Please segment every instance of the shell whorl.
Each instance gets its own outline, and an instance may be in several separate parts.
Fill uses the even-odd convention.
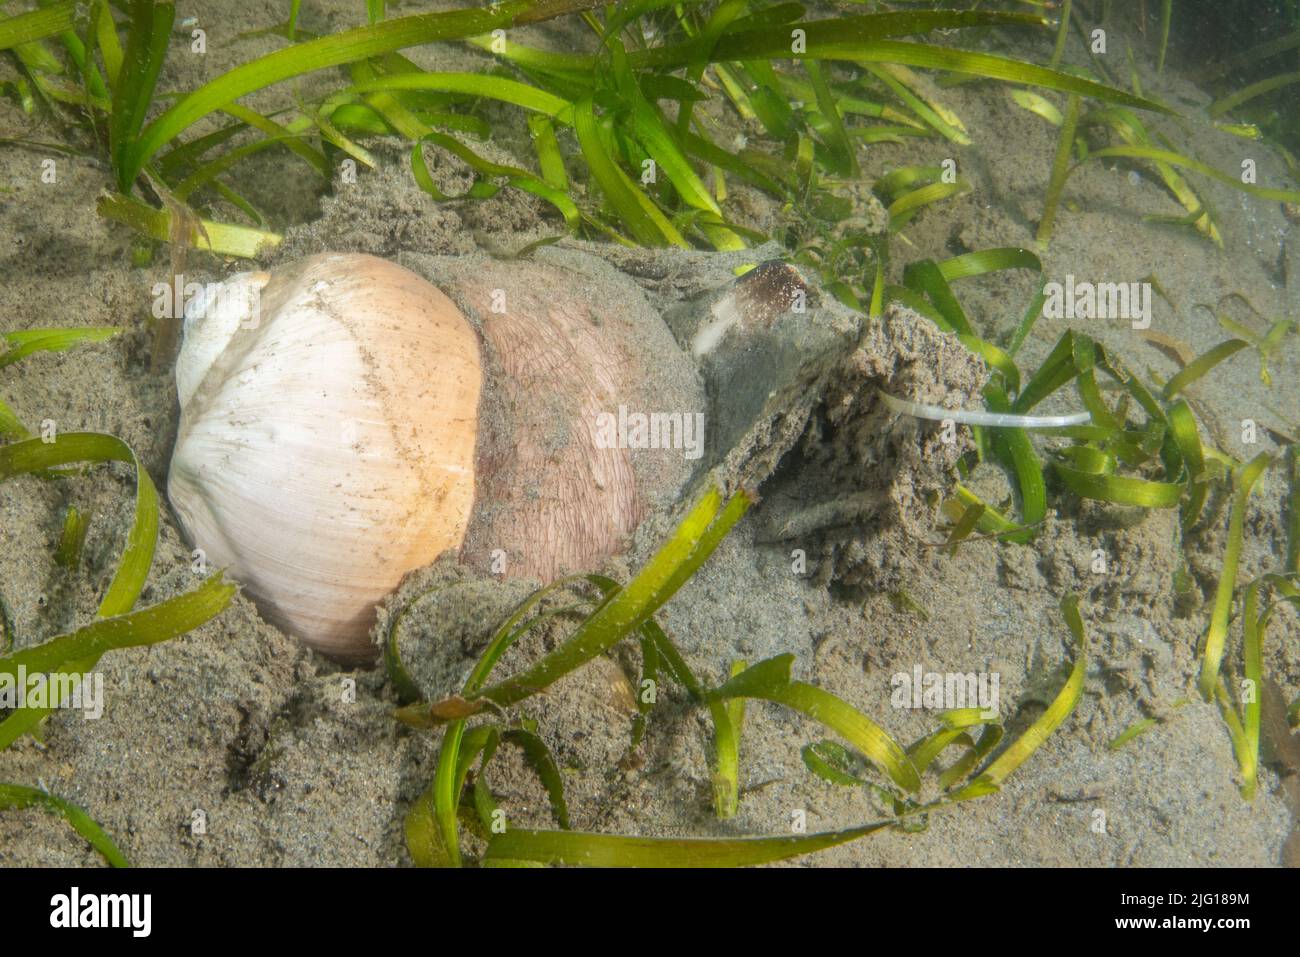
[[[240,329],[254,327],[260,320],[259,298],[262,290],[271,279],[268,272],[241,272],[220,283],[203,286],[187,303],[184,311],[183,338],[175,369],[179,402],[182,410],[188,405],[208,372]]]

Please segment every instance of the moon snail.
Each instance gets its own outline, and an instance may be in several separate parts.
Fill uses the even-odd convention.
[[[187,307],[175,378],[182,412],[168,478],[168,496],[187,539],[244,586],[266,620],[332,658],[352,664],[374,659],[375,604],[396,588],[404,574],[450,552],[472,551],[466,533],[499,545],[513,555],[511,573],[545,581],[594,564],[618,550],[646,511],[647,495],[625,450],[596,447],[594,411],[615,403],[645,375],[608,336],[611,322],[571,306],[551,308],[541,296],[531,307],[472,321],[441,290],[402,266],[366,254],[322,254],[264,273],[238,273]],[[509,430],[484,444],[485,391],[496,388],[495,404],[513,410]],[[565,419],[566,447],[538,443],[539,417]]]

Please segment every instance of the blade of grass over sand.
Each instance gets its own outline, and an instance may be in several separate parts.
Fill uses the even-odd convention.
[[[651,615],[699,568],[748,507],[749,497],[739,492],[724,506],[716,489],[705,495],[679,526],[673,536],[625,588],[600,576],[574,576],[555,582],[526,598],[498,629],[466,682],[462,695],[429,705],[413,705],[401,710],[409,713],[408,722],[423,726],[448,720],[433,783],[408,813],[406,828],[408,847],[419,866],[461,865],[456,817],[462,781],[457,775],[458,754],[465,731],[465,719],[489,703],[500,707],[522,700],[598,655],[635,630],[652,625]],[[519,624],[548,594],[586,579],[601,588],[605,597],[560,647],[519,676],[485,689],[481,688],[506,650],[539,619]],[[713,714],[719,740],[719,764],[725,762],[734,733],[727,710],[720,705]],[[695,697],[703,699],[701,690],[660,629],[647,631],[647,638],[658,639],[661,652],[672,655]]]
[[[140,169],[131,163],[131,149],[143,124],[166,53],[175,11],[171,1],[130,0],[127,40],[120,68],[116,75],[109,128],[109,152],[117,177],[118,188],[124,193],[128,192]]]
[[[485,864],[499,864],[517,861],[528,861],[546,864],[599,867],[735,867],[759,865],[811,853],[861,838],[891,826],[894,822],[883,821],[840,831],[794,836],[723,839],[701,838],[657,838],[511,828],[492,838],[485,857]]]
[[[953,795],[953,800],[958,801],[978,797],[998,789],[1008,776],[1036,751],[1073,711],[1082,693],[1087,667],[1087,640],[1078,608],[1078,596],[1069,595],[1061,600],[1061,611],[1076,645],[1075,660],[1070,675],[1062,689],[1041,716],[976,778]]]
[[[1147,217],[1151,221],[1166,221],[1172,224],[1191,225],[1217,245],[1222,246],[1222,239],[1204,200],[1169,164],[1152,160],[1154,168],[1168,190],[1188,212],[1187,217]],[[1120,107],[1107,107],[1091,111],[1079,120],[1082,125],[1103,125],[1118,135],[1128,146],[1152,149],[1156,148],[1156,144],[1146,127],[1133,112]]]
[[[937,11],[896,11],[792,22],[778,26],[729,30],[714,42],[710,37],[700,37],[691,41],[652,48],[632,54],[631,62],[634,67],[682,67],[702,62],[751,61],[757,63],[778,59],[821,59],[848,58],[854,49],[866,49],[874,42],[894,37],[924,34],[940,30],[995,26],[1040,26],[1044,20],[1033,14],[943,10]],[[796,50],[796,38],[802,42]]]
[[[490,702],[500,707],[513,704],[544,689],[560,677],[607,650],[642,624],[701,566],[723,537],[748,509],[750,498],[739,491],[723,506],[719,493],[715,490],[705,495],[687,516],[672,537],[630,583],[589,617],[562,646],[519,675],[483,690],[473,696],[473,702]]]
[[[1160,35],[1157,65],[1157,73],[1162,74],[1165,65],[1172,15],[1172,0],[1162,0],[1160,26]]]
[[[1217,117],[1252,99],[1289,85],[1300,83],[1300,71],[1273,76],[1250,85],[1211,104],[1207,111],[1213,117]]]
[[[1162,398],[1169,400],[1201,378],[1221,362],[1250,345],[1246,340],[1232,339],[1219,344],[1183,368],[1168,381],[1162,391]]]
[[[72,828],[100,854],[111,867],[125,868],[130,866],[125,856],[101,826],[81,807],[42,790],[10,783],[0,783],[0,809],[16,809],[39,807],[64,818]]]
[[[1059,14],[1059,22],[1052,56],[1050,60],[1051,68],[1056,69],[1060,64],[1063,57],[1068,36],[1072,0],[1062,0],[1061,8]]]
[[[866,757],[883,769],[897,785],[909,793],[920,788],[919,775],[901,746],[875,722],[843,700],[819,688],[790,678],[790,669],[795,656],[787,654],[761,662],[747,669],[709,694],[710,700],[727,700],[738,697],[763,699],[773,701],[806,715],[840,734]]]
[[[1235,470],[1232,479],[1233,489],[1227,541],[1209,626],[1203,647],[1198,688],[1206,701],[1213,700],[1228,633],[1232,603],[1243,540],[1245,513],[1250,496],[1257,481],[1274,459],[1266,453],[1261,453],[1248,463]]]
[[[1056,155],[1053,164],[1042,215],[1039,222],[1036,238],[1039,248],[1045,248],[1050,241],[1060,197],[1070,170],[1069,164],[1074,145],[1080,109],[1080,100],[1078,96],[1071,96],[1068,102],[1065,118],[1061,126]]]
[[[290,78],[427,43],[460,39],[490,33],[493,29],[504,28],[600,6],[596,0],[511,0],[485,8],[414,15],[385,21],[297,44],[244,63],[179,99],[144,129],[125,157],[118,182],[132,182],[144,165],[165,145],[198,120],[245,95]]]
[[[79,462],[122,462],[133,466],[137,480],[135,515],[126,546],[113,579],[100,604],[99,613],[103,618],[119,615],[131,610],[144,586],[152,562],[158,531],[158,496],[152,481],[129,447],[117,437],[99,433],[64,433],[57,436],[53,442],[31,439],[0,447],[0,482],[19,475]]]
[[[280,235],[265,230],[198,219],[195,225],[183,234],[187,243],[195,248],[221,255],[227,255],[242,258],[255,258],[278,245],[283,240]],[[105,218],[129,226],[137,232],[152,239],[164,242],[174,242],[173,214],[165,209],[155,209],[136,199],[122,195],[102,195],[96,205],[97,212]]]
[[[739,797],[739,759],[740,737],[743,726],[745,709],[743,699],[738,697],[722,703],[728,720],[720,724],[715,721],[715,743],[716,765],[713,777],[715,814],[721,819],[733,818],[738,811]],[[739,660],[732,663],[731,678],[741,674],[746,668],[745,662]]]
[[[1271,580],[1291,588],[1295,587],[1278,576],[1266,576],[1253,582],[1247,587],[1242,610],[1242,658],[1244,686],[1250,692],[1244,695],[1242,720],[1243,734],[1238,760],[1242,780],[1241,791],[1246,800],[1253,800],[1258,786],[1262,697],[1267,691],[1263,679],[1262,644],[1273,606],[1260,610],[1261,588],[1269,584]]]
[[[1281,202],[1300,202],[1300,191],[1293,191],[1267,188],[1241,182],[1239,178],[1179,153],[1147,147],[1107,147],[1090,152],[1086,161],[1108,157],[1118,157],[1153,160],[1177,167],[1189,169],[1259,198]]]
[[[676,245],[685,248],[689,245],[663,213],[635,184],[617,163],[606,147],[595,115],[592,101],[588,98],[575,106],[575,132],[593,178],[619,217],[640,244],[650,246]]]
[[[54,555],[56,564],[65,569],[74,570],[79,565],[90,521],[90,515],[81,511],[73,505],[66,510],[59,544]]]
[[[160,603],[122,615],[100,619],[75,631],[0,658],[0,674],[16,676],[20,667],[30,674],[63,674],[70,663],[98,657],[111,650],[154,644],[176,637],[202,625],[225,609],[237,591],[235,584],[224,581],[219,571],[195,589]]]
[[[34,473],[77,462],[99,462],[118,461],[131,464],[137,476],[135,515],[119,565],[98,609],[99,618],[108,618],[125,614],[133,607],[145,584],[152,561],[158,534],[158,496],[148,473],[142,468],[129,447],[115,437],[96,433],[65,433],[49,443],[35,438],[0,447],[0,482],[19,475]],[[0,723],[0,751],[36,725],[54,709],[28,708],[16,711]],[[94,668],[98,655],[72,662],[71,673],[80,674]]]
[[[120,326],[94,326],[90,327],[49,328],[26,330],[0,334],[0,339],[7,347],[0,355],[0,368],[10,365],[32,354],[39,352],[62,352],[79,344],[105,341],[123,330]]]
[[[468,733],[466,721],[461,717],[449,722],[443,737],[433,781],[408,812],[404,823],[408,850],[419,867],[462,866],[457,818],[464,781],[462,749],[468,734],[483,732],[483,728]],[[556,581],[525,598],[496,630],[465,683],[462,694],[455,699],[462,704],[482,687],[505,652],[530,629],[545,619],[545,615],[535,615],[530,621],[524,621],[526,615],[548,597],[579,582],[583,576],[571,576]],[[416,726],[429,726],[427,705],[419,704],[399,710],[397,717]]]
[[[72,0],[62,0],[47,6],[0,20],[0,51],[7,50],[53,36],[72,29],[75,22],[76,3]]]

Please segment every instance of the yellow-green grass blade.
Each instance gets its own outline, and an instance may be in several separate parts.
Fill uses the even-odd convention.
[[[125,868],[130,866],[125,856],[104,829],[81,807],[42,790],[10,783],[0,783],[0,809],[16,809],[39,807],[64,818],[72,828],[100,854],[111,867]]]
[[[1160,27],[1160,37],[1157,64],[1157,74],[1163,73],[1166,57],[1171,23],[1172,7],[1172,0],[1162,0]]]
[[[1162,391],[1163,399],[1170,400],[1201,378],[1217,365],[1240,350],[1248,347],[1250,343],[1241,339],[1231,339],[1219,344],[1194,360],[1168,380]]]
[[[992,430],[991,442],[993,451],[1003,467],[1014,480],[1020,502],[1021,524],[1032,528],[1042,522],[1046,515],[1046,488],[1042,465],[1026,430],[1022,428],[1000,428]],[[1013,412],[1012,405],[1004,389],[995,377],[983,390],[988,410],[995,412]]]
[[[1040,717],[975,779],[953,795],[953,800],[958,801],[978,797],[1000,788],[1005,779],[1036,751],[1073,711],[1082,693],[1087,667],[1087,640],[1078,608],[1078,595],[1067,595],[1060,604],[1062,614],[1076,644],[1075,660],[1070,675],[1062,689]]]
[[[278,245],[283,240],[280,235],[269,231],[208,220],[199,220],[198,225],[190,230],[186,240],[189,245],[204,251],[243,258],[256,258]],[[169,242],[173,240],[172,215],[167,209],[155,209],[134,198],[119,194],[107,194],[100,197],[96,206],[98,213],[105,218],[128,226],[145,236],[163,242]]]
[[[776,702],[815,720],[839,734],[870,760],[885,771],[898,786],[910,793],[920,788],[920,777],[906,753],[891,735],[860,711],[836,696],[819,688],[790,678],[790,669],[795,656],[786,654],[756,664],[708,694],[709,700],[727,700],[738,697],[759,698]]]
[[[123,330],[119,326],[94,326],[90,327],[46,328],[11,332],[0,335],[0,341],[7,347],[0,355],[0,369],[37,352],[61,352],[79,344],[105,341]]]
[[[1261,453],[1248,463],[1235,470],[1233,476],[1233,495],[1230,511],[1228,537],[1209,625],[1203,647],[1198,687],[1204,699],[1208,701],[1213,699],[1228,635],[1232,602],[1243,540],[1245,513],[1249,498],[1259,478],[1274,460],[1268,453]]]
[[[302,117],[287,125],[281,124],[239,104],[230,104],[222,110],[231,116],[264,133],[268,137],[283,143],[285,147],[305,161],[323,177],[328,179],[332,173],[329,162],[321,151],[314,148],[302,138],[302,134],[309,124],[309,120]]]
[[[1174,508],[1178,506],[1186,487],[1183,483],[1170,483],[1117,475],[1098,474],[1070,467],[1057,462],[1053,464],[1053,470],[1064,485],[1078,496],[1122,505],[1146,508]]]
[[[1057,106],[1041,95],[1028,90],[1017,89],[1010,91],[1010,96],[1015,103],[1025,109],[1038,115],[1053,125],[1059,127],[1064,121],[1064,117]]]
[[[1283,202],[1300,202],[1300,192],[1267,188],[1241,182],[1238,178],[1201,162],[1175,152],[1148,147],[1126,146],[1102,148],[1089,153],[1087,160],[1114,157],[1145,159],[1165,163],[1171,166],[1189,169],[1259,198]]]
[[[1066,73],[995,55],[899,41],[881,40],[857,48],[856,52],[846,51],[846,58],[872,62],[895,63],[913,67],[946,70],[1055,90],[1160,113],[1176,115],[1174,111],[1159,102],[1135,96],[1124,91]]]
[[[172,189],[172,195],[178,202],[186,202],[195,191],[211,182],[247,157],[281,144],[306,159],[327,180],[331,172],[323,154],[302,141],[304,131],[315,126],[312,118],[302,117],[286,128],[267,120],[267,137],[243,144],[196,168]]]
[[[1300,72],[1292,72],[1274,76],[1250,85],[1213,103],[1208,109],[1210,117],[1217,117],[1248,101],[1257,97],[1292,84],[1300,83]]]
[[[362,60],[412,46],[482,35],[492,31],[596,6],[593,0],[511,0],[485,8],[421,14],[389,20],[296,44],[242,64],[179,99],[145,128],[131,149],[122,173],[130,181],[158,151],[201,118],[248,94],[299,75]]]
[[[700,37],[688,42],[663,46],[630,54],[633,67],[678,67],[700,62],[752,61],[760,62],[778,59],[849,58],[853,49],[862,49],[887,38],[928,33],[933,31],[988,26],[1039,26],[1044,21],[1036,15],[971,11],[898,11],[793,22],[781,25],[728,31],[714,42],[710,37]],[[795,50],[795,30],[802,32],[802,50]]]
[[[0,20],[0,51],[7,50],[53,36],[71,29],[74,25],[76,4],[73,0],[63,0],[48,6]]]
[[[715,705],[724,709],[727,720],[721,723],[715,722],[715,768],[713,776],[714,805],[716,815],[721,819],[733,818],[738,811],[739,795],[739,750],[745,710],[743,698],[735,698]],[[738,660],[732,663],[731,676],[735,677],[746,669],[746,662]]]
[[[91,10],[92,25],[96,43],[104,65],[105,77],[110,90],[116,88],[123,58],[123,53],[117,33],[116,23],[113,18],[109,0],[95,0]]]
[[[175,11],[173,3],[150,0],[132,0],[129,9],[127,41],[113,91],[112,109],[109,125],[109,151],[120,191],[127,194],[142,168],[131,159],[133,147],[151,104],[156,83],[165,58]]]
[[[510,104],[555,118],[567,124],[571,124],[572,103],[532,85],[502,77],[481,74],[446,72],[423,72],[387,75],[359,81],[346,91],[358,93],[405,91],[445,92],[490,99]]]
[[[1204,202],[1192,187],[1166,162],[1152,161],[1166,187],[1188,212],[1186,217],[1169,218],[1163,217],[1146,217],[1152,221],[1166,221],[1172,224],[1192,225],[1200,232],[1218,245],[1222,246],[1222,238]],[[1117,133],[1129,146],[1144,148],[1156,148],[1145,126],[1131,111],[1118,107],[1110,107],[1092,111],[1080,120],[1084,124],[1101,123]]]
[[[520,861],[572,866],[664,868],[727,867],[754,866],[799,856],[849,842],[892,826],[893,821],[882,821],[840,831],[790,836],[722,839],[638,837],[562,831],[546,831],[511,828],[491,840],[485,856],[485,864]]]
[[[31,433],[4,400],[0,400],[0,439],[10,440],[31,438]]]
[[[943,200],[969,190],[969,183],[959,177],[955,182],[935,182],[911,191],[900,196],[887,207],[890,222],[889,227],[891,232],[896,232],[904,227],[926,205]]]
[[[605,651],[643,623],[695,572],[748,507],[749,499],[744,493],[737,493],[724,507],[719,493],[712,489],[690,512],[671,538],[632,581],[581,624],[575,634],[559,648],[519,675],[479,692],[475,697],[503,706],[515,703],[547,687],[559,677]]]
[[[1080,99],[1076,94],[1069,98],[1065,118],[1062,124],[1045,199],[1043,212],[1037,229],[1036,240],[1040,248],[1046,248],[1050,240],[1061,195],[1070,171],[1069,161],[1073,150],[1080,110]]]
[[[649,246],[677,245],[686,249],[689,245],[677,229],[645,193],[638,188],[618,164],[605,145],[594,112],[592,101],[588,98],[575,107],[575,132],[593,178],[618,216],[639,243]]]
[[[66,511],[59,543],[55,553],[56,564],[67,570],[74,570],[80,562],[85,539],[89,529],[90,515],[81,511],[74,506],[70,506]]]
[[[940,104],[927,101],[908,84],[915,84],[915,77],[911,72],[896,64],[863,62],[861,66],[879,79],[921,119],[948,140],[966,146],[971,142],[959,118]]]
[[[134,519],[119,565],[98,610],[99,617],[106,618],[123,615],[133,607],[147,579],[157,541],[159,513],[157,492],[147,472],[142,468],[129,447],[114,436],[96,433],[68,433],[57,436],[53,443],[31,438],[0,448],[0,482],[18,475],[42,472],[47,469],[82,461],[100,462],[119,461],[133,465],[136,476],[136,497]],[[0,750],[4,749],[50,714],[54,708],[30,708],[18,710],[0,723]],[[71,672],[79,675],[93,668],[99,657],[95,655],[74,663]]]
[[[0,482],[20,475],[78,462],[123,462],[134,467],[137,482],[135,517],[118,569],[100,605],[99,614],[104,617],[119,615],[131,609],[142,590],[152,562],[158,527],[158,496],[152,481],[129,447],[115,436],[98,433],[63,433],[50,442],[35,438],[0,447]]]
[[[160,603],[125,614],[102,618],[75,631],[0,658],[0,673],[15,677],[21,667],[29,674],[53,674],[65,672],[69,664],[89,659],[97,659],[110,650],[156,644],[181,635],[198,627],[222,612],[229,604],[238,589],[235,584],[224,581],[222,573],[217,572],[195,589]]]
[[[494,163],[477,154],[454,137],[434,131],[424,134],[413,147],[410,160],[414,177],[418,185],[436,199],[442,201],[458,198],[446,195],[436,185],[429,171],[423,155],[424,142],[432,143],[452,153],[484,177],[504,177],[513,186],[533,194],[550,203],[562,214],[569,232],[576,232],[580,219],[580,213],[577,206],[564,191],[550,186],[526,170]],[[475,198],[487,198],[496,193],[500,187],[486,179],[477,179],[464,196]]]

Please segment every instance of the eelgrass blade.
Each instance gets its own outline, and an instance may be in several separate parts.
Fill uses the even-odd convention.
[[[125,856],[106,832],[85,810],[77,805],[42,790],[10,783],[0,783],[0,809],[39,807],[64,818],[73,829],[83,838],[114,868],[126,868],[130,866]]]
[[[866,50],[888,38],[923,34],[938,30],[994,26],[1040,26],[1044,20],[1033,14],[941,10],[909,12],[897,11],[793,22],[775,26],[730,30],[715,42],[708,37],[699,37],[686,42],[657,47],[631,54],[630,61],[633,67],[682,67],[705,60],[716,63],[736,60],[764,63],[777,59],[851,59],[855,50]],[[732,26],[744,27],[743,21]]]
[[[48,328],[25,330],[0,334],[0,340],[7,348],[0,353],[0,369],[38,352],[61,352],[80,344],[105,341],[123,330],[120,326],[91,326],[86,327]]]
[[[502,731],[502,740],[517,745],[523,751],[525,758],[534,770],[547,793],[554,817],[561,828],[568,830],[570,826],[562,776],[548,748],[539,735],[527,730],[519,728]]]
[[[1148,147],[1125,146],[1121,147],[1107,147],[1089,152],[1087,160],[1111,157],[1146,159],[1167,164],[1171,166],[1189,169],[1259,198],[1281,202],[1300,202],[1300,191],[1273,189],[1242,182],[1239,178],[1176,152]]]
[[[132,162],[131,153],[153,97],[154,88],[165,57],[175,11],[170,0],[131,0],[127,39],[121,66],[116,76],[109,129],[109,148],[119,190],[127,194],[140,169]]]
[[[1045,248],[1050,240],[1061,195],[1070,171],[1069,162],[1073,150],[1080,109],[1080,100],[1078,96],[1070,96],[1065,117],[1062,125],[1045,200],[1043,212],[1039,222],[1036,238],[1039,247]]]
[[[115,437],[96,433],[66,433],[48,443],[35,438],[0,447],[0,482],[18,475],[40,472],[46,469],[81,461],[120,461],[133,465],[136,476],[135,516],[118,568],[98,609],[100,618],[122,615],[132,608],[144,586],[151,565],[158,534],[158,497],[153,483],[128,446]],[[53,709],[28,708],[16,711],[0,723],[0,751],[36,725]],[[93,656],[73,663],[71,671],[78,674],[88,671],[99,658]]]
[[[118,180],[132,181],[145,164],[163,147],[198,120],[245,95],[290,78],[334,66],[346,64],[417,45],[464,38],[597,6],[597,0],[509,0],[486,8],[422,14],[388,20],[289,46],[235,67],[177,101],[144,129],[129,151]]]
[[[884,770],[903,791],[912,792],[920,788],[919,775],[905,752],[892,736],[860,711],[836,696],[819,688],[790,678],[790,669],[795,656],[786,654],[757,663],[708,694],[710,700],[727,700],[738,697],[759,698],[776,702],[811,718],[841,735],[867,758]]]
[[[738,810],[739,798],[739,759],[740,737],[743,726],[745,709],[743,698],[735,698],[715,705],[724,709],[726,720],[722,722],[715,721],[715,767],[713,777],[715,812],[719,819],[727,819],[735,816]],[[732,662],[731,676],[735,677],[746,669],[745,661]]]
[[[1157,74],[1162,74],[1165,65],[1172,15],[1172,0],[1162,0],[1160,26],[1160,37],[1157,64]]]
[[[605,145],[595,115],[592,101],[588,99],[576,105],[574,115],[577,138],[593,178],[619,217],[640,244],[650,246],[674,245],[687,248],[687,242],[659,208],[633,182],[617,163]]]
[[[1219,344],[1190,363],[1168,380],[1162,391],[1163,398],[1169,400],[1201,378],[1218,364],[1242,349],[1247,348],[1251,343],[1241,339],[1232,339]]]
[[[6,50],[54,36],[74,27],[76,4],[73,0],[62,0],[47,6],[0,20],[0,51]]]
[[[1289,85],[1300,83],[1300,72],[1293,72],[1274,76],[1250,85],[1211,104],[1207,111],[1213,117],[1217,117],[1252,99]]]
[[[24,474],[78,462],[123,462],[134,467],[137,482],[135,516],[119,566],[99,607],[99,615],[106,618],[130,611],[144,586],[152,562],[158,529],[158,496],[152,481],[129,447],[117,437],[99,433],[65,433],[57,435],[52,443],[36,438],[0,447],[0,482]]]
[[[1245,514],[1249,498],[1258,479],[1274,460],[1268,453],[1261,453],[1248,463],[1235,470],[1233,476],[1233,495],[1230,510],[1228,536],[1209,626],[1203,646],[1198,687],[1204,699],[1213,700],[1228,633],[1231,609],[1242,545]]]
[[[559,678],[612,646],[644,623],[695,572],[748,507],[749,497],[739,491],[723,508],[720,493],[712,489],[690,512],[671,538],[629,584],[596,610],[562,646],[522,673],[475,694],[474,699],[504,707],[539,692]]]
[[[21,666],[30,674],[52,674],[64,672],[70,663],[100,656],[111,650],[155,644],[179,636],[206,623],[226,608],[237,591],[235,584],[224,581],[222,572],[217,572],[195,589],[154,605],[121,615],[102,618],[75,631],[12,653],[0,659],[0,674],[16,676]]]
[[[637,837],[566,831],[545,831],[511,828],[491,839],[483,862],[490,865],[516,861],[528,861],[546,864],[596,867],[631,867],[674,868],[755,866],[818,851],[852,841],[892,826],[893,821],[882,821],[840,831],[792,836],[722,839]]]
[[[185,241],[195,248],[221,255],[254,259],[278,245],[283,240],[280,235],[269,231],[207,220],[197,220],[197,224],[184,235]],[[168,209],[156,209],[134,198],[120,194],[101,195],[96,205],[97,212],[105,218],[128,226],[144,236],[163,242],[171,242],[174,238],[172,214]]]
[[[1076,644],[1075,659],[1070,675],[1062,689],[1041,716],[976,778],[953,795],[954,802],[981,796],[996,790],[1033,752],[1037,750],[1073,711],[1082,693],[1087,667],[1087,641],[1078,607],[1078,596],[1068,594],[1060,603],[1062,614]]]
[[[73,506],[66,510],[59,544],[55,553],[55,560],[58,565],[66,570],[74,570],[79,565],[86,536],[89,528],[90,516]]]

